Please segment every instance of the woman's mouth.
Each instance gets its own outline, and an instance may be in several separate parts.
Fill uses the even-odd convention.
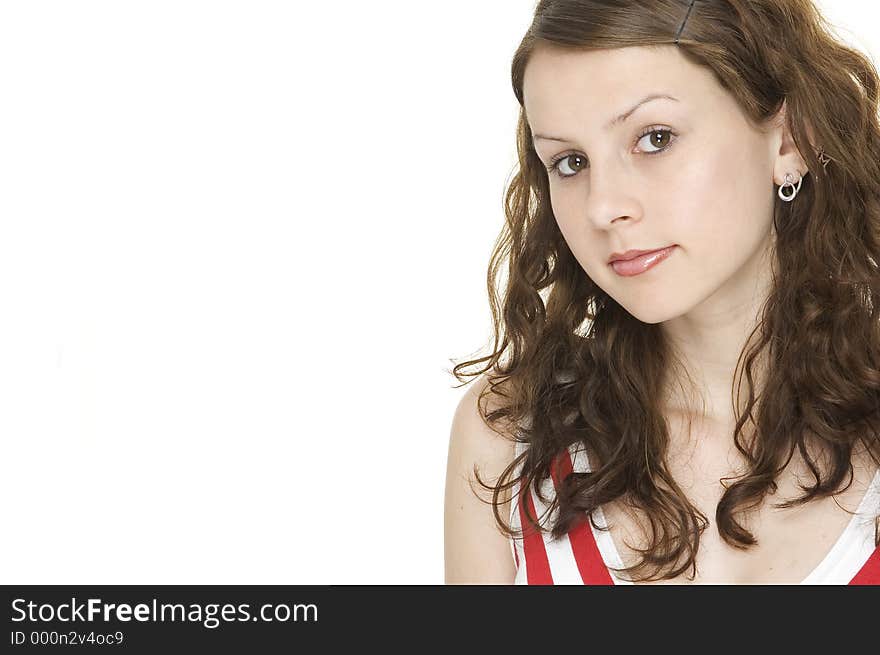
[[[666,248],[643,254],[635,258],[627,260],[617,260],[609,263],[613,270],[619,275],[628,277],[638,275],[652,268],[667,258],[677,246],[677,243]]]

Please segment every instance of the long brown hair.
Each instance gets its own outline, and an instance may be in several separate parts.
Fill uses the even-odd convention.
[[[694,4],[677,46],[688,60],[710,70],[755,125],[773,117],[785,101],[788,127],[809,168],[796,202],[777,201],[774,209],[775,249],[771,292],[735,368],[748,379],[746,404],[738,415],[733,437],[749,468],[725,489],[714,516],[721,536],[732,547],[747,548],[757,542],[737,516],[760,504],[796,451],[803,456],[816,481],[802,496],[775,506],[790,507],[835,494],[853,472],[852,455],[860,442],[880,465],[880,331],[877,326],[880,304],[880,129],[877,73],[867,56],[839,42],[811,0],[702,0]],[[664,460],[670,430],[657,401],[667,375],[681,363],[657,325],[641,323],[590,279],[569,249],[552,214],[547,171],[535,151],[523,104],[523,74],[533,48],[541,44],[584,50],[672,44],[690,4],[687,0],[541,0],[512,61],[512,86],[520,107],[517,131],[518,165],[504,196],[505,223],[490,258],[487,281],[494,326],[492,353],[456,365],[452,372],[461,383],[485,373],[489,384],[480,397],[481,413],[489,426],[517,426],[508,436],[528,445],[492,486],[475,475],[482,486],[491,490],[496,522],[509,537],[522,537],[499,512],[501,493],[524,486],[540,489],[559,453],[578,443],[588,451],[593,471],[569,474],[548,504],[548,513],[559,510],[549,531],[558,538],[601,505],[622,497],[649,516],[653,540],[634,566],[619,570],[642,580],[669,579],[693,568],[706,519],[671,477]],[[769,363],[759,386],[751,368],[759,356]],[[483,409],[482,402],[490,392],[500,401],[494,410]],[[812,443],[828,458],[826,467],[813,458]],[[542,530],[538,517],[528,516],[528,522]]]

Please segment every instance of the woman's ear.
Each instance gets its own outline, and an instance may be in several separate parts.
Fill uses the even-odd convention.
[[[791,134],[787,118],[787,107],[785,99],[772,122],[775,137],[777,137],[774,141],[778,146],[775,151],[774,180],[778,186],[785,183],[787,174],[798,174],[803,177],[809,172],[804,158],[798,149]],[[808,134],[812,144],[812,130],[807,127]]]

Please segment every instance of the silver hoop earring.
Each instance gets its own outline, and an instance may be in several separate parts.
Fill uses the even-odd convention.
[[[792,175],[787,172],[785,179],[785,183],[778,188],[778,195],[780,199],[786,202],[791,202],[796,196],[800,190],[803,177],[798,172],[798,180],[796,184],[792,182]],[[784,195],[783,189],[787,186],[791,186],[793,190],[790,195]]]

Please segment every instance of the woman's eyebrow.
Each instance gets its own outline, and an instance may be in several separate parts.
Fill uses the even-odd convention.
[[[605,125],[604,130],[609,130],[616,125],[626,121],[637,109],[651,101],[659,99],[666,99],[678,102],[678,99],[670,95],[663,93],[654,93],[645,97],[629,109],[611,120]],[[550,136],[539,134],[533,134],[533,141],[539,140],[544,140],[566,142],[570,142],[572,139],[565,139],[560,137]]]

